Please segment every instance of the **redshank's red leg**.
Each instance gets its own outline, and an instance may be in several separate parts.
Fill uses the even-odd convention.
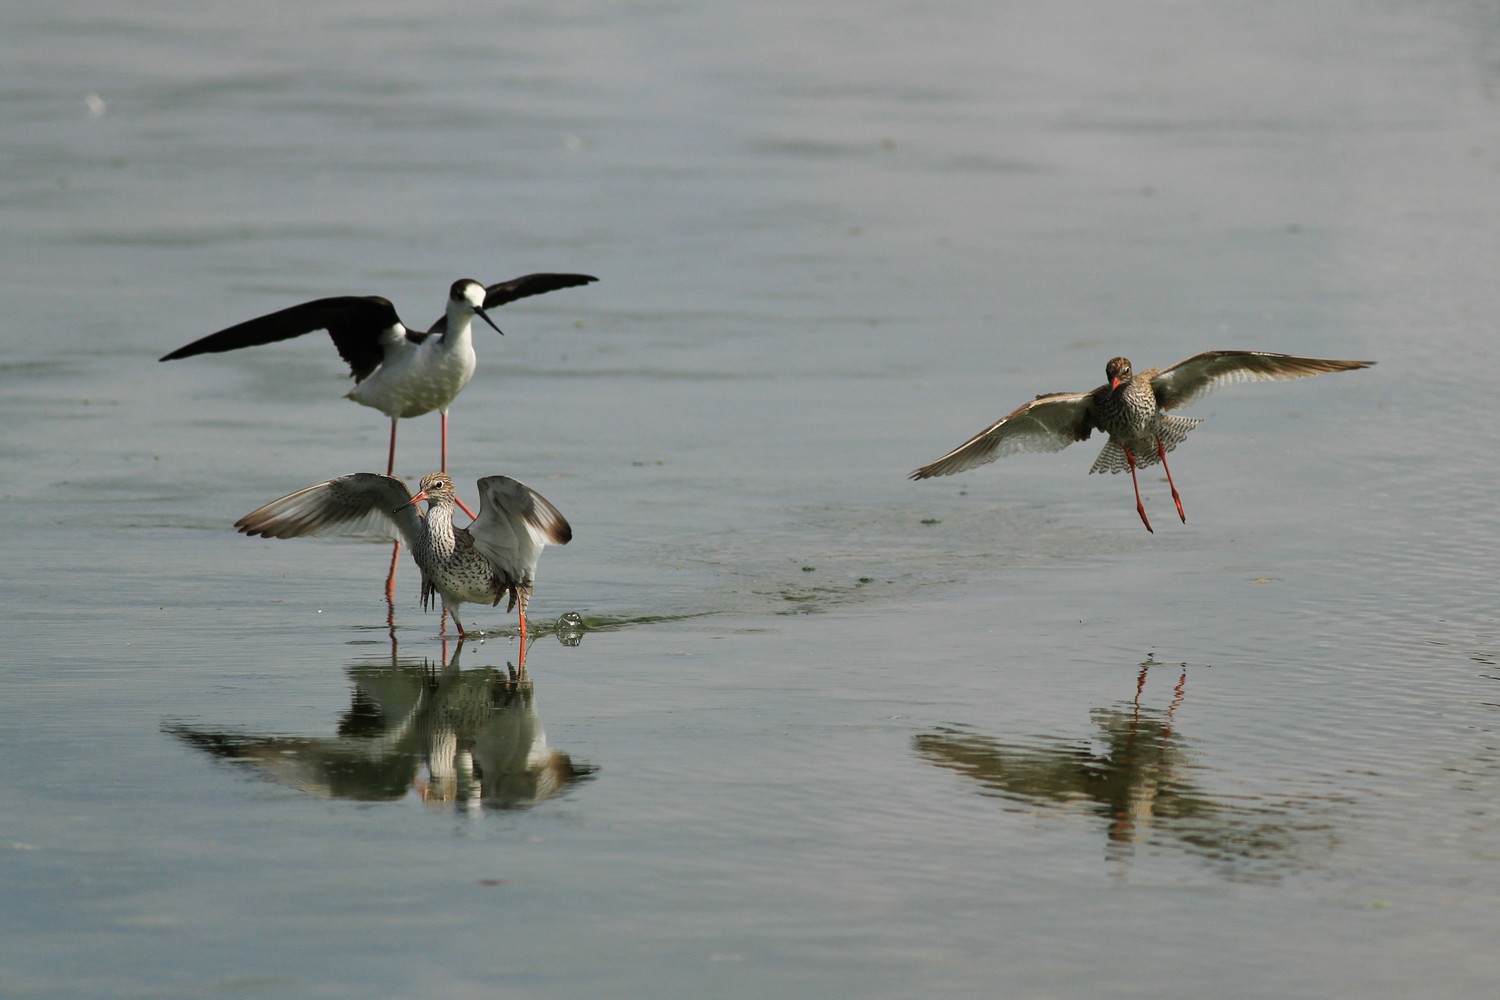
[[[1181,521],[1185,523],[1185,514],[1179,494],[1171,475],[1167,462],[1164,448],[1158,435],[1156,440],[1159,456],[1168,479],[1172,497],[1176,505]]]
[[[1148,532],[1154,533],[1146,514],[1139,491],[1136,469],[1136,464],[1132,454],[1128,448],[1122,448],[1126,456],[1133,483],[1137,505],[1137,511]]]
[[[446,633],[444,619],[447,615],[451,615],[458,632],[460,641],[464,640],[467,636],[466,631],[455,613],[444,608],[443,613],[444,618],[440,617],[440,636]]]
[[[521,601],[518,615],[520,632],[520,645],[518,658],[519,662],[519,669],[523,675],[525,671],[525,661],[527,642],[527,633],[525,611],[525,602]]]
[[[448,433],[448,415],[446,410],[441,410],[440,414],[441,420],[441,449],[440,453],[441,463],[440,471],[446,473]],[[459,498],[455,496],[456,503],[469,517],[471,521],[477,518],[473,511]]]

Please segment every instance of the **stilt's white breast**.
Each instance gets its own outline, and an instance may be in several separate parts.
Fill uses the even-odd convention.
[[[444,335],[429,336],[421,344],[413,344],[399,331],[388,331],[381,341],[386,357],[379,368],[347,394],[348,398],[379,410],[392,418],[407,418],[446,408],[472,378],[477,364],[468,323],[464,322]]]

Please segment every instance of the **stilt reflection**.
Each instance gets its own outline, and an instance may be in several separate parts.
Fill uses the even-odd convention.
[[[432,805],[451,803],[457,808],[523,808],[561,794],[596,771],[548,744],[538,712],[534,683],[512,665],[461,670],[462,641],[444,663],[399,658],[394,649],[389,663],[357,663],[346,669],[352,685],[350,708],[338,720],[335,736],[302,736],[224,731],[173,723],[163,728],[188,745],[253,769],[261,776],[313,794],[366,801],[387,801],[415,795]]]

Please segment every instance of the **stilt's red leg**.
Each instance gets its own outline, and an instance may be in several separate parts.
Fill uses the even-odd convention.
[[[1137,503],[1137,511],[1148,532],[1154,533],[1146,514],[1139,491],[1135,461],[1131,452],[1128,448],[1123,448],[1131,474]]]
[[[1168,480],[1172,495],[1182,522],[1185,523],[1185,514],[1179,494],[1171,475],[1167,462],[1164,448],[1159,435],[1156,439],[1158,453]]]
[[[385,590],[386,599],[391,606],[392,618],[394,613],[394,604],[395,582],[401,544],[398,539],[394,544]],[[394,456],[397,434],[397,418],[392,418],[388,455],[387,476],[393,476],[394,464]]]
[[[448,430],[448,412],[444,410],[440,412],[441,418],[441,462],[440,471],[446,473]],[[455,497],[457,504],[469,517],[471,521],[476,519],[477,515],[459,498]]]
[[[397,431],[397,418],[392,418],[388,455],[387,476],[394,476],[394,454],[396,445]]]

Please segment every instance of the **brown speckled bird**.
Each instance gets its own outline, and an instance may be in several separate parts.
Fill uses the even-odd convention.
[[[391,523],[407,541],[421,573],[423,610],[429,609],[434,593],[441,598],[443,609],[451,614],[462,638],[467,633],[456,612],[461,603],[498,604],[502,597],[509,597],[508,610],[519,609],[522,649],[526,638],[526,611],[540,554],[547,543],[566,544],[573,537],[569,523],[550,502],[520,482],[501,475],[479,479],[480,510],[477,518],[468,528],[453,526],[454,482],[445,472],[425,475],[415,496],[400,479],[371,473],[355,473],[317,484],[273,501],[242,517],[235,525],[245,535],[288,538],[358,527],[379,518]],[[429,507],[424,517],[417,504],[425,500]]]
[[[1059,451],[1074,442],[1086,440],[1096,428],[1110,437],[1089,472],[1131,472],[1138,514],[1148,531],[1153,531],[1141,501],[1136,468],[1162,462],[1180,518],[1186,523],[1181,499],[1166,463],[1166,452],[1174,449],[1201,420],[1167,413],[1188,404],[1220,386],[1237,382],[1290,379],[1369,367],[1375,362],[1322,359],[1260,352],[1224,350],[1201,353],[1163,370],[1150,369],[1134,375],[1129,359],[1116,356],[1106,364],[1107,383],[1090,392],[1044,394],[1014,410],[954,450],[913,472],[909,478],[921,479],[957,473],[1017,451]]]

